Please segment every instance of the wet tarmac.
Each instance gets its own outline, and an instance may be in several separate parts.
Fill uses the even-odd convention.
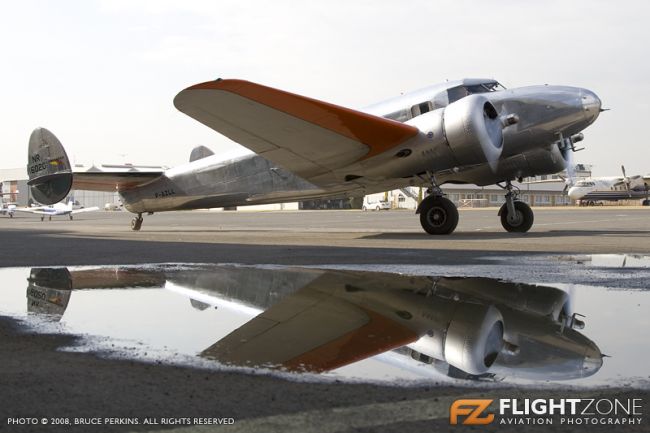
[[[509,398],[600,398],[643,399],[646,414],[649,395],[647,361],[650,209],[612,208],[595,209],[537,209],[532,232],[517,235],[502,232],[494,209],[462,210],[458,231],[446,238],[423,235],[412,212],[179,212],[146,217],[142,232],[129,231],[129,213],[91,212],[78,219],[45,221],[27,217],[1,218],[0,274],[3,299],[0,310],[0,431],[14,431],[7,417],[159,417],[234,417],[234,431],[294,432],[323,431],[389,432],[458,431],[459,426],[449,426],[449,407],[458,398]],[[295,353],[283,352],[276,333],[261,353],[246,352],[245,342],[256,336],[271,336],[270,321],[277,334],[292,316],[316,321],[283,336]],[[482,337],[484,356],[459,357],[443,349],[462,335]],[[556,426],[498,425],[498,431],[613,431],[609,425]],[[161,431],[171,426],[76,425],[74,431]],[[309,314],[286,315],[306,297],[321,299]],[[339,350],[328,350],[316,357],[300,356],[323,346],[329,338]],[[332,320],[331,313],[353,310],[358,322]],[[647,431],[647,424],[626,427],[626,431]],[[337,308],[324,308],[323,295],[336,303]],[[349,331],[335,340],[326,330]],[[39,426],[21,426],[19,431],[45,431]],[[382,332],[364,327],[370,317]],[[396,311],[385,296],[403,303]],[[179,431],[205,431],[192,425]],[[50,425],[48,431],[70,431]],[[470,289],[480,280],[481,291]],[[551,309],[542,301],[555,300]],[[313,362],[327,358],[327,366]]]
[[[650,368],[638,359],[650,359],[650,348],[645,342],[645,330],[650,329],[650,290],[639,282],[648,281],[649,256],[583,255],[545,258],[593,274],[594,285],[571,283],[571,277],[540,273],[530,280],[509,276],[507,281],[483,268],[462,270],[457,267],[410,266],[400,272],[376,272],[378,266],[351,266],[307,267],[179,264],[83,267],[2,268],[0,274],[3,283],[0,314],[17,318],[24,327],[38,332],[83,335],[82,339],[63,350],[101,353],[105,356],[212,369],[279,375],[292,380],[331,380],[385,382],[403,385],[444,382],[455,385],[502,386],[506,384],[527,384],[533,386],[614,386],[650,389]],[[622,267],[639,270],[628,286],[615,270]],[[534,263],[541,258],[520,258]]]

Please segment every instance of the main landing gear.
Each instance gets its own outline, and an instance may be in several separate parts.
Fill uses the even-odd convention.
[[[136,231],[140,231],[143,221],[142,213],[138,213],[136,217],[133,218],[131,222],[131,226],[132,230]]]
[[[453,202],[441,195],[433,194],[425,198],[421,203],[418,210],[420,217],[420,222],[423,228],[428,234],[435,235],[443,235],[452,233],[455,229],[458,223],[459,217],[458,211]]]
[[[534,215],[532,210],[529,205],[522,201],[516,200],[519,193],[518,188],[512,186],[511,181],[507,181],[505,186],[498,185],[508,191],[505,196],[506,201],[499,210],[498,214],[500,217],[502,226],[509,232],[526,232],[532,227],[534,220]]]
[[[458,224],[459,216],[456,206],[448,199],[444,197],[440,188],[430,175],[432,185],[429,190],[429,195],[421,202],[416,211],[420,216],[420,222],[424,230],[430,235],[444,235],[452,233]],[[509,232],[526,232],[533,226],[534,216],[532,209],[525,202],[516,200],[520,190],[512,185],[511,181],[507,181],[504,186],[497,184],[507,191],[505,195],[506,202],[500,209],[498,213],[503,227]]]
[[[458,223],[459,217],[458,211],[454,203],[444,197],[442,191],[435,181],[432,175],[429,175],[432,185],[429,189],[429,195],[423,199],[415,213],[420,215],[420,222],[422,227],[428,234],[435,235],[444,235],[452,233],[455,229]]]

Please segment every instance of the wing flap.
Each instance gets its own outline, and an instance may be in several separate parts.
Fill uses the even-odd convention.
[[[418,133],[417,128],[387,119],[253,83],[239,80],[218,80],[196,85],[182,91],[175,97],[174,104],[179,110],[218,132],[300,176],[308,179],[348,165],[362,159],[382,153],[404,142]],[[281,148],[285,152],[276,152]]]

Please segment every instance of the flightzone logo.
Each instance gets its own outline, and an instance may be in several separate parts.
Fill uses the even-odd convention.
[[[458,399],[451,404],[449,412],[449,421],[451,425],[486,425],[490,424],[511,425],[638,425],[644,424],[643,409],[643,398],[556,398],[518,399],[503,398],[501,399]]]

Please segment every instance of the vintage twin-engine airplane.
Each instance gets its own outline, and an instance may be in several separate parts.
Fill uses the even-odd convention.
[[[624,166],[621,166],[623,176],[599,177],[594,177],[582,179],[576,182],[568,190],[568,194],[570,198],[588,204],[599,201],[613,201],[637,199],[643,199],[643,205],[650,205],[649,193],[650,187],[650,175],[644,176],[638,175],[627,177]]]
[[[134,230],[141,229],[143,213],[177,210],[273,203],[327,197],[355,197],[413,185],[429,186],[429,194],[417,208],[422,226],[429,234],[450,234],[458,224],[458,212],[454,204],[444,196],[439,186],[447,183],[500,184],[506,192],[506,202],[499,211],[503,228],[513,232],[527,232],[533,224],[533,212],[527,204],[518,200],[510,181],[521,177],[555,173],[562,170],[575,142],[582,139],[580,132],[596,120],[601,110],[601,101],[592,91],[574,87],[540,85],[505,90],[496,80],[470,79],[447,82],[389,100],[358,111],[241,80],[220,79],[188,87],[175,97],[174,104],[179,110],[256,153],[224,162],[201,147],[193,153],[190,163],[160,172],[136,173],[73,173],[67,156],[59,140],[46,129],[37,128],[29,140],[28,172],[32,194],[37,201],[47,204],[62,200],[70,189],[119,191],[126,209],[137,214],[131,223]]]
[[[63,316],[71,300],[71,291],[89,289],[165,288],[189,296],[193,307],[202,311],[211,305],[242,310],[256,315],[240,326],[230,332],[200,352],[200,356],[236,366],[260,366],[298,371],[324,372],[341,367],[393,349],[405,350],[416,360],[432,366],[436,371],[452,377],[475,380],[514,377],[536,380],[567,380],[593,375],[602,367],[603,355],[596,344],[580,332],[586,325],[572,313],[570,293],[552,287],[514,283],[486,278],[468,278],[413,276],[376,272],[297,268],[266,268],[231,266],[159,266],[150,268],[116,267],[69,270],[65,268],[35,268],[31,270],[27,292],[28,311],[48,315],[57,320]]]

